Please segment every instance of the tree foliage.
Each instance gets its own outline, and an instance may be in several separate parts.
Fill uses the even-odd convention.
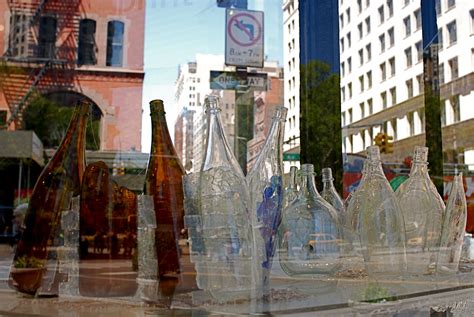
[[[75,107],[61,105],[50,100],[42,96],[38,96],[30,102],[23,114],[23,128],[26,130],[33,130],[41,140],[45,148],[57,148],[65,135]],[[99,120],[94,120],[90,119],[87,124],[86,141],[86,149],[91,150],[99,150]]]
[[[301,143],[301,162],[306,163],[313,164],[316,172],[320,172],[323,167],[332,167],[336,187],[339,191],[342,187],[342,138],[341,131],[340,82],[339,75],[332,72],[328,64],[318,61],[312,61],[307,64],[300,66],[301,85],[300,86],[300,105],[301,129],[300,133]]]

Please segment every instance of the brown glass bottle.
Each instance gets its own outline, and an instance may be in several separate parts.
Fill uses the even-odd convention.
[[[150,155],[147,169],[144,190],[144,194],[153,196],[157,227],[156,232],[156,246],[158,261],[158,270],[160,279],[166,276],[172,277],[181,272],[180,263],[180,257],[179,240],[182,236],[182,232],[184,225],[183,193],[182,178],[185,173],[181,163],[177,155],[171,140],[168,129],[165,116],[164,106],[162,100],[154,100],[150,102],[150,109],[152,124],[152,139]]]
[[[28,278],[20,277],[22,273],[14,268],[21,262],[33,263],[37,266],[45,265],[53,246],[60,244],[58,237],[60,228],[61,212],[68,209],[71,197],[79,195],[85,164],[85,142],[87,118],[90,112],[90,104],[83,102],[76,107],[65,136],[57,150],[40,175],[35,185],[29,204],[24,223],[25,227],[16,249],[14,265],[11,276],[13,281],[13,286],[22,292],[34,294],[41,285],[41,280],[45,270],[39,270]]]
[[[136,291],[136,273],[133,266],[133,256],[136,252],[136,224],[137,202],[136,194],[124,187],[118,185],[110,176],[108,166],[101,161],[88,164],[84,174],[80,202],[80,254],[81,262],[79,274],[79,291],[82,296],[102,297],[123,296],[133,296]],[[117,279],[117,273],[122,274]]]

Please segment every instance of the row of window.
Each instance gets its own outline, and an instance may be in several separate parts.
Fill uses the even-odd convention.
[[[97,64],[97,47],[95,39],[96,33],[96,21],[89,19],[82,19],[79,24],[79,32],[77,56],[77,63],[80,65],[93,65]],[[58,21],[55,17],[49,16],[42,16],[39,20],[38,40],[35,55],[40,58],[44,58],[53,59],[57,57],[57,49],[56,45],[58,32]],[[120,21],[108,21],[107,28],[106,65],[118,67],[122,66],[123,62],[124,29],[124,23]],[[24,23],[26,19],[24,15],[13,15],[11,21],[11,30],[10,34],[12,42],[13,55],[18,56],[25,56],[27,53],[26,48],[28,43],[24,33],[25,32]]]

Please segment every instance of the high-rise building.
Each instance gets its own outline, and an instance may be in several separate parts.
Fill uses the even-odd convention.
[[[284,106],[288,109],[287,122],[285,126],[285,134],[284,153],[300,153],[300,87],[300,47],[299,36],[300,32],[299,9],[299,0],[285,0],[283,3],[283,37],[284,45],[283,49],[284,53]],[[285,173],[289,172],[290,166],[294,165],[299,167],[299,160],[284,162],[284,169]]]
[[[422,13],[420,1],[407,0],[369,1],[340,1],[339,16],[340,33],[339,40],[341,55],[340,62],[341,84],[343,139],[344,152],[360,152],[373,143],[373,139],[378,132],[383,131],[394,138],[394,153],[385,155],[384,160],[391,161],[402,161],[404,157],[411,155],[415,144],[424,144],[425,117],[424,106],[423,43],[422,38]],[[439,77],[442,111],[443,150],[445,154],[445,162],[474,164],[474,142],[467,131],[474,128],[474,90],[474,3],[469,0],[446,1],[436,0],[439,50]]]

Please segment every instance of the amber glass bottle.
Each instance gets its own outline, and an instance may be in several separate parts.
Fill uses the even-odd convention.
[[[88,164],[84,174],[80,202],[80,253],[81,263],[79,273],[79,289],[81,295],[97,297],[128,296],[134,295],[136,291],[136,274],[133,267],[133,256],[136,252],[136,223],[137,203],[136,194],[126,188],[120,186],[111,179],[108,166],[101,161]],[[116,273],[122,274],[118,279]]]
[[[177,277],[177,273],[181,272],[180,263],[180,259],[179,240],[182,236],[184,225],[183,193],[182,178],[185,172],[173,146],[169,133],[166,121],[164,107],[162,100],[154,100],[150,102],[150,109],[152,124],[152,139],[150,155],[147,169],[144,190],[143,194],[153,196],[157,227],[156,232],[156,246],[158,261],[158,270],[160,279],[166,276],[171,277]]]
[[[20,291],[34,294],[41,285],[41,279],[45,270],[38,270],[38,273],[25,279],[18,277],[19,271],[14,269],[21,263],[36,263],[35,266],[44,266],[53,246],[60,244],[58,240],[61,216],[61,212],[69,208],[71,197],[79,195],[85,164],[85,142],[87,118],[90,112],[90,107],[88,103],[83,102],[76,107],[65,136],[57,150],[38,178],[31,197],[25,219],[25,228],[17,246],[12,274],[13,286]]]

